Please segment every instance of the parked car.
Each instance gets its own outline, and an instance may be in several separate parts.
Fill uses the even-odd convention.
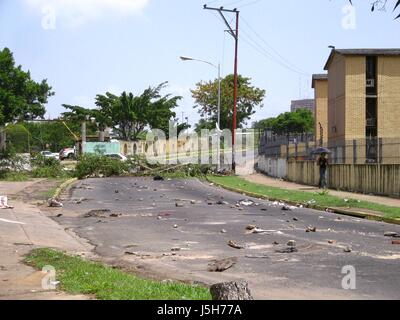
[[[42,155],[45,158],[52,158],[58,160],[59,160],[59,154],[57,153],[53,153],[50,151],[42,151],[38,154]]]
[[[61,160],[70,159],[75,159],[76,157],[76,149],[74,148],[64,148],[60,151],[59,155],[59,159]]]
[[[129,159],[127,157],[121,154],[106,154],[105,156],[109,158],[119,160],[123,162],[125,162]]]

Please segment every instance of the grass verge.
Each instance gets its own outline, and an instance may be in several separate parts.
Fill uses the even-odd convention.
[[[96,262],[86,261],[79,257],[70,256],[56,250],[50,249],[38,249],[33,251],[25,260],[26,263],[40,270],[47,265],[53,266],[56,271],[57,281],[60,281],[60,289],[71,294],[82,294],[93,295],[100,300],[210,300],[211,296],[207,288],[179,283],[163,283],[139,278],[135,276]]]
[[[393,219],[400,218],[400,207],[392,207],[365,201],[360,201],[348,198],[346,203],[344,199],[329,194],[325,192],[317,193],[304,192],[304,191],[289,190],[252,183],[235,176],[207,176],[208,180],[224,187],[253,195],[256,197],[263,197],[272,200],[279,200],[293,203],[308,204],[312,207],[319,208],[337,207],[346,208],[354,208],[371,210],[382,213],[382,216],[389,219]]]
[[[70,180],[71,179],[66,178],[62,178],[58,179],[51,178],[47,180],[49,180],[54,181],[54,185],[49,189],[40,193],[39,195],[42,197],[47,198],[55,198],[59,195],[59,191],[63,184]]]

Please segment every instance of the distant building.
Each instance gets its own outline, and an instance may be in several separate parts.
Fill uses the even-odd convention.
[[[328,125],[328,74],[314,74],[312,78],[312,87],[315,93],[315,139],[316,145],[322,146],[327,145],[328,141],[328,132],[329,134]]]
[[[315,100],[313,99],[305,99],[303,100],[293,100],[291,103],[291,112],[295,112],[297,110],[301,109],[305,109],[310,110],[314,115],[315,113]]]
[[[336,156],[346,162],[363,163],[368,162],[389,162],[400,158],[400,150],[398,142],[400,134],[400,49],[332,49],[324,70],[328,71],[328,138],[330,147],[334,148]]]

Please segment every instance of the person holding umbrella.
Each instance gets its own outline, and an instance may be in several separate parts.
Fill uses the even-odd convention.
[[[326,174],[329,163],[327,156],[327,154],[332,153],[326,148],[319,148],[314,151],[314,154],[318,154],[320,155],[318,158],[317,163],[320,169],[320,173],[319,188],[324,189],[326,188],[327,184],[326,178]]]

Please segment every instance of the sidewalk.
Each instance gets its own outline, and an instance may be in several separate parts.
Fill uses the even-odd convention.
[[[311,186],[303,185],[282,180],[274,178],[261,174],[254,174],[252,175],[244,176],[243,178],[250,182],[288,190],[292,190],[310,192],[315,192],[319,190],[317,187]],[[359,194],[355,193],[338,191],[329,189],[329,194],[335,196],[339,197],[343,199],[353,199],[357,200],[366,201],[378,204],[395,207],[400,207],[400,199],[385,197],[369,195]]]
[[[42,299],[50,300],[57,299],[89,299],[84,296],[71,296],[60,292],[43,290],[41,283],[45,274],[26,265],[23,262],[24,257],[33,249],[43,247],[48,247],[61,249],[72,253],[87,252],[89,247],[67,233],[63,228],[39,210],[36,206],[27,204],[19,201],[11,201],[10,205],[14,206],[14,209],[4,209],[0,210],[0,300],[5,299],[31,299],[35,300]],[[0,182],[0,192],[7,190],[7,196],[11,197],[28,186],[32,186],[32,182],[26,183],[8,183]]]

